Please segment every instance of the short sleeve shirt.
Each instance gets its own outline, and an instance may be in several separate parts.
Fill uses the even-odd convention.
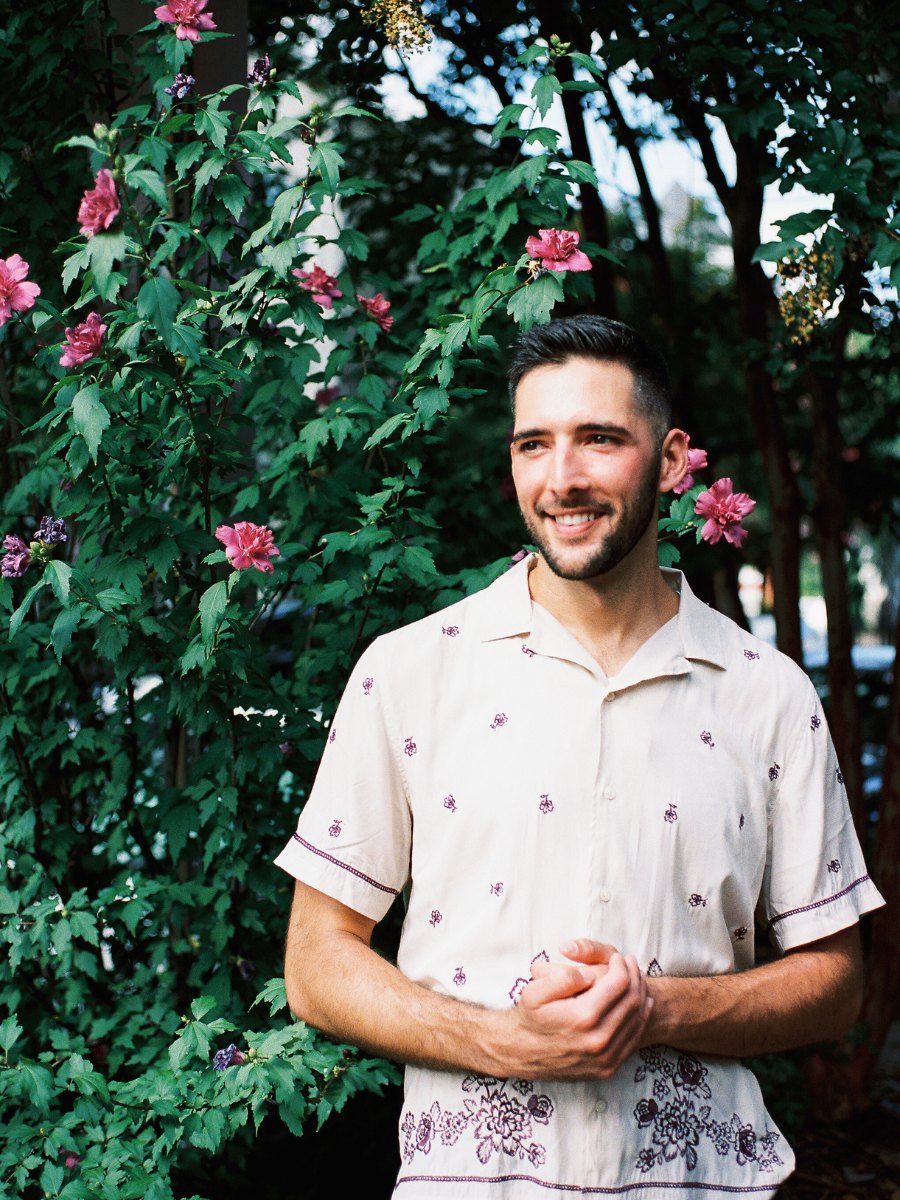
[[[374,920],[381,919],[400,890],[410,889],[397,965],[425,988],[498,1009],[516,1004],[537,959],[560,959],[559,943],[583,936],[614,944],[652,975],[710,976],[751,968],[757,922],[783,951],[836,933],[882,902],[862,860],[833,747],[814,687],[794,663],[696,599],[679,572],[664,572],[681,599],[677,613],[610,679],[576,638],[530,597],[527,575],[534,560],[523,560],[489,587],[449,608],[376,640],[357,663],[335,716],[317,778],[296,832],[276,861],[289,873]],[[531,1082],[408,1067],[400,1136],[402,1164],[394,1195],[401,1200],[472,1197],[532,1198],[549,1193],[649,1197],[746,1193],[770,1197],[794,1167],[792,1151],[766,1111],[755,1077],[742,1063],[654,1046],[637,1051],[609,1081]]]

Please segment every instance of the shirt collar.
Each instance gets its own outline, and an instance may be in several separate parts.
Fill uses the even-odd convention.
[[[537,556],[532,555],[515,564],[479,595],[475,630],[483,642],[531,633],[534,623],[533,605],[528,584],[528,575]],[[694,595],[682,572],[664,567],[662,573],[667,583],[680,597],[677,619],[677,631],[684,658],[690,661],[701,661],[724,669],[727,660],[722,641],[721,616]]]

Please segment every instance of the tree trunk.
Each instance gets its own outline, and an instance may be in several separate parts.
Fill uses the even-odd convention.
[[[845,556],[846,507],[842,484],[841,438],[838,423],[837,376],[825,378],[817,371],[810,371],[808,375],[812,400],[812,442],[815,490],[814,520],[828,624],[828,656],[827,675],[830,697],[829,713],[831,730],[846,786],[848,798],[858,833],[863,838],[865,817],[863,806],[860,721],[856,690],[856,676],[852,659],[853,633]]]

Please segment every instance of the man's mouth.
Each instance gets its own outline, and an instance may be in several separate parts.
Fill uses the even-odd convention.
[[[585,524],[598,518],[601,514],[598,512],[582,512],[580,513],[565,513],[553,515],[553,519],[559,524],[565,526],[575,526]]]
[[[565,536],[577,536],[586,531],[602,517],[608,515],[608,509],[583,509],[582,510],[553,512],[549,511],[543,511],[542,516],[553,523],[556,530]]]

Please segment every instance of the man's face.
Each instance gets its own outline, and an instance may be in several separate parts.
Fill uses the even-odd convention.
[[[531,370],[520,380],[515,397],[515,429],[511,448],[513,477],[524,523],[552,572],[564,579],[583,580],[606,574],[623,561],[652,526],[654,540],[660,478],[660,455],[648,421],[634,404],[632,373],[624,365],[574,357],[560,365],[548,365]]]

